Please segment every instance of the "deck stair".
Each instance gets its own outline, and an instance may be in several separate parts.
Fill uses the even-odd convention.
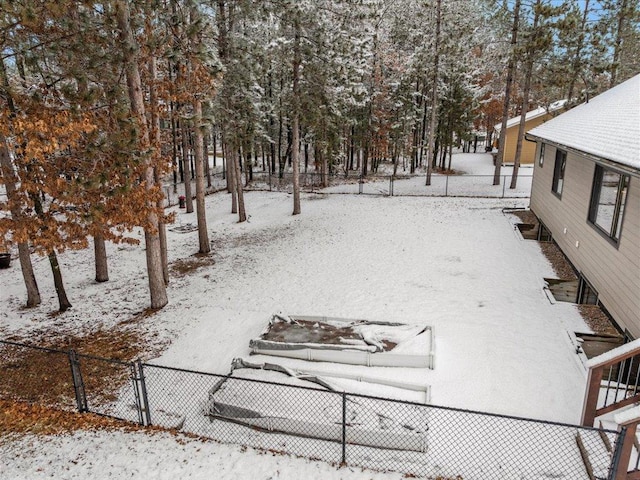
[[[614,434],[601,431],[596,435],[588,435],[592,432],[577,432],[576,441],[589,478],[591,480],[607,480],[611,463],[612,455],[613,450],[609,450],[608,445],[612,445]]]
[[[637,470],[640,466],[640,432],[637,431],[633,440],[633,447],[631,453],[628,470],[631,471]],[[620,428],[611,415],[601,417],[598,422],[599,428],[603,430],[616,431]],[[612,454],[615,446],[613,435],[604,431],[600,431],[600,435],[608,451]],[[632,406],[628,408],[634,408]]]
[[[614,451],[616,436],[613,432],[620,431],[620,426],[614,421],[614,416],[610,414],[602,417],[598,421],[598,433],[600,441],[598,441],[592,436],[585,438],[585,432],[579,432],[575,437],[590,480],[606,480],[608,477],[608,471]],[[628,471],[632,471],[637,470],[640,464],[640,432],[636,432],[628,468]]]
[[[605,430],[600,432],[600,442],[592,442],[588,445],[586,439],[592,440],[588,430],[581,431],[577,440],[583,459],[591,480],[598,478],[606,478],[610,480],[640,480],[640,442],[638,436],[640,421],[640,339],[636,339],[590,359],[586,362],[587,378],[581,423],[584,427],[598,427]],[[612,470],[607,477],[603,477],[599,467],[603,460],[603,447],[612,464]],[[616,441],[612,441],[616,436],[615,431],[626,434],[617,436]]]
[[[598,421],[599,428],[602,429],[617,431],[619,427],[613,420],[603,418]],[[600,435],[608,451],[612,453],[614,448],[614,440],[611,435],[601,431]]]

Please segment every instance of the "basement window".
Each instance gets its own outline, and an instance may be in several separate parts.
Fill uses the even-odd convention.
[[[551,242],[552,240],[552,234],[550,230],[541,222],[539,222],[539,226],[537,234],[537,240],[540,242]]]
[[[563,302],[584,305],[598,305],[599,294],[581,273],[578,278],[570,279],[556,279],[544,278],[548,290],[551,294],[556,302]]]
[[[600,165],[596,165],[592,190],[588,221],[599,231],[605,235],[615,243],[619,241],[627,195],[629,184],[629,176],[620,173]]]
[[[576,303],[581,304],[596,305],[598,302],[598,293],[593,287],[586,279],[583,275],[580,275],[578,286],[577,300]]]

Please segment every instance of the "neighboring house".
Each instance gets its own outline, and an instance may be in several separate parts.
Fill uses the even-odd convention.
[[[530,131],[527,137],[537,142],[537,159],[535,163],[531,196],[531,209],[578,272],[580,277],[578,303],[593,303],[596,299],[630,337],[640,338],[640,74],[583,104],[557,117]]]
[[[547,121],[553,118],[553,113],[561,109],[565,104],[567,100],[562,100],[553,103],[547,107],[540,107],[534,110],[527,112],[525,118],[525,133]],[[507,120],[507,126],[503,164],[514,164],[516,151],[518,133],[521,115]],[[536,151],[536,145],[523,139],[520,163],[526,165],[533,165]],[[501,124],[497,124],[495,128],[497,140],[501,130]]]

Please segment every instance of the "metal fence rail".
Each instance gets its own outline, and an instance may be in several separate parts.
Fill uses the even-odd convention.
[[[124,362],[0,341],[0,368],[20,372],[35,355],[54,355],[58,362],[67,362],[65,370],[58,367],[59,377],[49,379],[55,391],[66,391],[63,399],[75,398],[77,409],[148,425],[155,425],[176,429],[228,443],[234,443],[337,463],[430,478],[496,479],[501,478],[559,478],[590,479],[582,458],[585,451],[591,452],[592,474],[597,478],[613,478],[622,432],[428,405],[226,375],[220,375],[137,362]],[[40,398],[22,394],[19,383],[2,384],[1,397],[40,402]],[[105,388],[104,375],[108,375],[110,384],[117,388]],[[615,447],[611,452],[603,448],[605,440]]]

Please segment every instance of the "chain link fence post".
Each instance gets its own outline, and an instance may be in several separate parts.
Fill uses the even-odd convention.
[[[136,395],[136,401],[139,412],[139,424],[146,426],[151,426],[151,419],[149,403],[142,361],[138,360],[132,364],[132,368],[134,387]]]
[[[347,407],[347,401],[346,392],[343,392],[342,395],[342,454],[341,465],[346,467],[346,429]]]
[[[616,480],[618,477],[619,468],[623,468],[626,473],[627,465],[620,466],[620,462],[623,448],[627,431],[627,426],[622,427],[618,436],[616,440],[611,463],[607,480]]]
[[[144,427],[144,418],[142,402],[140,389],[138,387],[138,379],[136,365],[135,363],[129,363],[128,367],[130,371],[130,377],[136,410],[138,418],[138,424]]]
[[[75,394],[77,408],[80,413],[88,412],[87,399],[80,366],[80,362],[76,352],[70,349],[68,354],[70,365],[72,378]]]

